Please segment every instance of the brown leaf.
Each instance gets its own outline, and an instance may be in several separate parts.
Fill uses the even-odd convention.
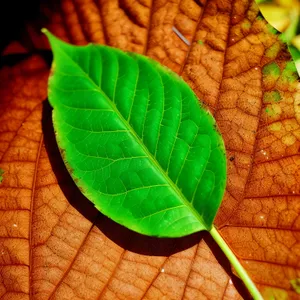
[[[220,232],[242,263],[266,299],[299,299],[290,281],[300,277],[300,204],[299,198],[300,184],[300,102],[299,83],[290,63],[290,58],[284,46],[270,28],[258,15],[258,10],[254,2],[249,0],[187,0],[157,1],[143,0],[64,0],[53,8],[44,7],[43,11],[48,21],[47,27],[56,35],[74,44],[84,44],[88,42],[105,43],[125,50],[143,53],[165,64],[183,77],[214,114],[226,144],[228,160],[228,183],[223,202],[215,222]],[[96,211],[77,189],[65,169],[56,146],[51,120],[51,108],[44,101],[46,94],[47,68],[40,57],[33,57],[11,68],[3,68],[0,72],[0,166],[4,171],[0,192],[0,297],[7,299],[237,299],[249,297],[238,278],[232,273],[229,263],[207,233],[196,234],[182,239],[158,239],[141,236],[114,223]],[[45,40],[30,27],[30,34],[36,47],[45,47]]]

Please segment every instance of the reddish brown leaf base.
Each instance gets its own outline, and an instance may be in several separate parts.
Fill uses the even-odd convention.
[[[300,106],[299,83],[295,74],[291,69],[290,57],[283,45],[263,20],[259,19],[256,5],[251,0],[171,0],[119,0],[63,0],[59,4],[43,8],[43,18],[47,19],[47,27],[59,37],[74,44],[103,43],[126,50],[143,53],[157,60],[181,75],[214,114],[226,144],[228,161],[228,182],[224,200],[215,222],[220,232],[242,263],[266,299],[300,299],[291,284],[292,280],[300,277]],[[97,212],[76,188],[64,167],[57,148],[51,123],[51,108],[46,104],[48,68],[41,57],[34,56],[12,67],[3,67],[0,72],[0,167],[4,172],[0,190],[0,299],[199,299],[235,299],[248,298],[247,293],[237,278],[232,274],[229,264],[207,233],[203,233],[177,240],[161,240],[139,236],[117,225]],[[29,24],[27,30],[32,41],[23,46],[18,43],[11,44],[3,54],[24,52],[24,46],[33,45],[37,48],[48,48],[46,41],[35,28],[34,24]]]

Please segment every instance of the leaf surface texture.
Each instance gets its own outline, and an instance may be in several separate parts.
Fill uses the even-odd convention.
[[[272,297],[294,299],[299,297],[290,282],[299,277],[299,181],[299,85],[296,73],[286,49],[258,14],[257,6],[250,1],[139,1],[102,1],[63,1],[54,9],[44,9],[50,31],[73,44],[85,44],[89,42],[105,43],[125,50],[145,53],[180,74],[213,113],[224,138],[227,154],[228,175],[226,192],[216,220],[219,231],[234,251],[266,299]],[[145,240],[134,234],[125,232],[87,205],[79,206],[83,200],[64,170],[57,150],[46,145],[54,145],[49,139],[50,130],[42,119],[42,102],[46,97],[47,66],[40,64],[34,59],[11,68],[1,69],[1,104],[0,167],[4,172],[0,188],[2,223],[1,238],[0,275],[0,294],[2,298],[23,299],[127,299],[239,299],[248,297],[237,283],[237,279],[225,265],[211,240],[204,234],[193,236],[189,239],[167,243]],[[46,47],[45,39],[31,30],[33,44],[37,47]],[[190,46],[175,33],[173,26],[189,41]],[[32,75],[30,82],[27,72]]]

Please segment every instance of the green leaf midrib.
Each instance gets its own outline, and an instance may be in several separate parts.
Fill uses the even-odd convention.
[[[115,104],[103,91],[100,87],[96,85],[96,84],[81,67],[81,66],[74,61],[66,52],[58,48],[74,65],[76,67],[80,69],[84,75],[96,88],[107,100],[107,102],[120,119],[125,126],[135,139],[153,164],[156,169],[162,174],[166,181],[179,197],[180,200],[188,207],[190,211],[200,223],[206,227],[206,230],[209,230],[209,228],[199,212],[194,208],[174,182],[170,178],[162,168],[157,160],[147,148],[143,142],[132,127],[128,122],[122,115],[117,108]],[[81,46],[88,48],[94,45]],[[55,74],[55,68],[54,71]],[[139,71],[140,73],[140,68]]]

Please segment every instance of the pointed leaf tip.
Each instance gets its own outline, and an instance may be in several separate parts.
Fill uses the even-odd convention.
[[[42,28],[41,31],[42,33],[47,34],[49,32],[48,29],[44,28]]]
[[[46,35],[49,41],[50,42],[52,38],[56,38],[55,37],[47,28],[42,28],[41,31],[43,33]]]
[[[47,29],[42,27],[41,32],[45,34],[50,44],[51,48],[55,55],[55,47],[56,45],[65,46],[71,46],[71,45],[65,42],[57,37],[53,34]]]

